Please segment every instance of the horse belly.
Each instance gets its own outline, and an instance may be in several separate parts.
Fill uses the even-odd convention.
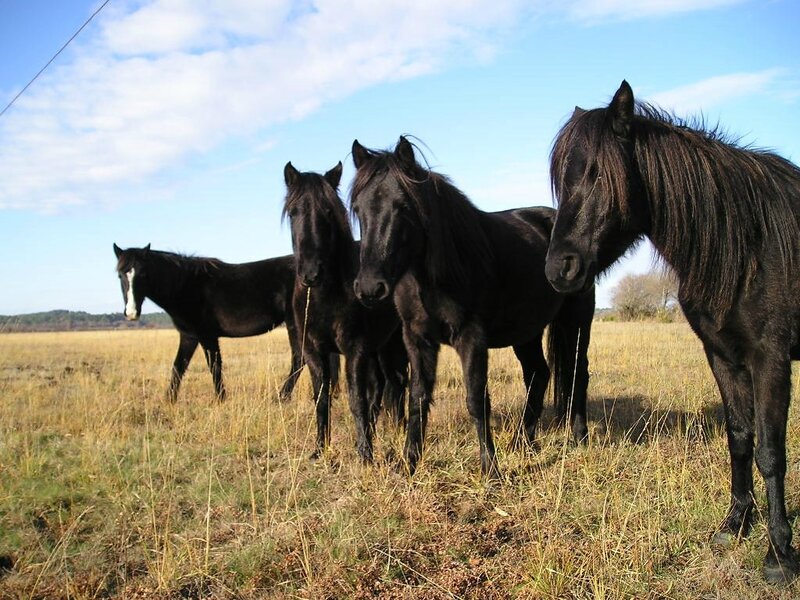
[[[215,319],[218,324],[221,336],[228,337],[247,337],[262,334],[268,332],[277,325],[274,320],[269,318],[263,314],[259,314],[246,311],[235,311],[227,312],[218,310]]]

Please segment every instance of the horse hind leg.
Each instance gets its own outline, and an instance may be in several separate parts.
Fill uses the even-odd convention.
[[[219,346],[218,339],[214,338],[215,339],[203,340],[200,342],[203,347],[205,354],[207,363],[211,373],[216,396],[219,401],[223,401],[227,397],[222,375],[222,358]]]

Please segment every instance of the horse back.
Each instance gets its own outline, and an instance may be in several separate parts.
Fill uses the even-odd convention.
[[[200,307],[202,327],[220,337],[244,337],[265,333],[285,322],[287,314],[291,309],[291,297],[294,279],[294,256],[285,256],[276,258],[239,264],[221,263],[197,278],[193,294]]]

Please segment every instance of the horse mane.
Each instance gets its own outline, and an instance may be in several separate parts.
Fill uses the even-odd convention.
[[[225,263],[217,258],[201,257],[158,250],[149,250],[145,252],[141,249],[130,249],[123,252],[118,261],[117,268],[119,272],[127,271],[132,265],[134,257],[138,256],[148,261],[149,266],[158,268],[164,264],[175,268],[183,275],[195,276],[200,275],[212,275]]]
[[[282,222],[286,219],[291,209],[305,199],[311,199],[315,209],[323,211],[332,216],[331,220],[337,231],[338,237],[348,241],[353,241],[352,231],[346,210],[336,190],[319,173],[307,172],[301,174],[296,183],[288,188],[281,216]]]
[[[758,267],[756,258],[767,243],[778,254],[786,277],[796,257],[795,245],[800,236],[795,203],[800,194],[800,169],[771,151],[741,145],[717,127],[707,128],[702,120],[686,121],[647,103],[637,102],[630,132],[632,144],[630,157],[612,128],[610,111],[601,108],[574,114],[557,135],[551,154],[551,183],[556,201],[567,197],[566,176],[570,148],[579,147],[596,160],[597,178],[594,185],[609,210],[618,210],[627,222],[636,212],[635,197],[628,185],[630,158],[638,172],[650,219],[649,235],[659,248],[663,258],[680,275],[681,295],[721,316],[731,308],[742,287],[748,285]]]
[[[415,162],[411,165],[405,163],[392,151],[367,150],[370,158],[358,168],[351,187],[350,206],[352,211],[353,201],[366,187],[373,178],[382,174],[388,174],[396,180],[410,201],[410,206],[416,214],[424,232],[427,244],[424,260],[427,273],[433,283],[455,286],[468,291],[475,285],[490,285],[493,275],[493,249],[480,221],[481,211],[453,184],[449,178]]]

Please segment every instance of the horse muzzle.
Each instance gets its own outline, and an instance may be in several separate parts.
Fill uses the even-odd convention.
[[[359,301],[365,306],[370,307],[377,305],[388,297],[390,289],[388,282],[384,279],[380,278],[357,277],[353,282],[354,292]]]
[[[545,266],[545,275],[555,290],[562,293],[573,293],[585,290],[593,284],[593,279],[590,275],[592,263],[587,263],[578,253],[572,252],[553,254],[548,253]]]

